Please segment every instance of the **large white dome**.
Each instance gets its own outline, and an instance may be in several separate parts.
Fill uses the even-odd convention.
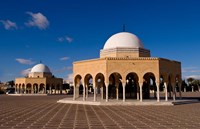
[[[143,44],[142,43],[137,36],[131,33],[125,32],[122,32],[115,34],[110,37],[106,42],[103,49],[119,48],[144,48]]]
[[[46,65],[42,64],[38,64],[36,65],[31,69],[31,73],[37,72],[38,73],[51,73],[50,70]]]

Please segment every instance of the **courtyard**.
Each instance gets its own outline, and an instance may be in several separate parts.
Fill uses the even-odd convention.
[[[57,103],[58,100],[64,98],[73,96],[61,95],[35,96],[14,96],[0,95],[0,129],[22,129],[26,128],[35,129],[35,128],[40,129],[93,129],[140,129],[144,128],[149,129],[154,129],[163,128],[170,129],[168,128],[179,129],[177,128],[183,129],[200,128],[200,103],[186,104],[182,105],[170,106],[119,106],[121,105],[113,106],[97,106],[87,105],[67,104]],[[195,97],[199,98],[200,96],[199,92],[183,94],[183,97]]]

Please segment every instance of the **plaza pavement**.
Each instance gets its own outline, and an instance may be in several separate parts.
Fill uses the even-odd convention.
[[[68,97],[72,97],[73,96],[59,95],[37,96],[14,96],[0,95],[0,129],[65,129],[200,129],[200,103],[187,104],[183,105],[169,106],[135,106],[131,105],[123,106],[122,105],[110,106],[102,105],[104,106],[97,106],[77,104],[69,104],[57,103],[58,100]],[[193,94],[186,94],[185,97],[191,96],[200,98],[200,92]]]

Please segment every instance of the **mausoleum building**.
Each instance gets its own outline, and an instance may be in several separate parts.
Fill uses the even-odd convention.
[[[150,50],[146,49],[140,39],[135,35],[131,33],[127,32],[121,32],[111,36],[106,42],[102,50],[100,50],[100,58],[87,60],[79,61],[73,63],[74,88],[74,92],[73,99],[75,100],[80,97],[82,97],[84,102],[89,97],[88,93],[90,89],[89,90],[89,86],[93,87],[93,92],[92,96],[96,102],[98,97],[107,102],[111,99],[115,99],[121,101],[126,101],[126,99],[134,99],[139,101],[143,101],[143,99],[156,99],[159,103],[160,99],[160,92],[164,93],[164,98],[167,102],[169,97],[170,98],[176,99],[176,89],[181,89],[181,63],[177,61],[162,58],[158,57],[151,57]],[[179,90],[179,95],[181,98],[181,90]],[[153,94],[153,97],[150,95]]]
[[[16,93],[21,94],[61,94],[62,92],[63,79],[59,78],[57,78],[54,76],[52,74],[48,66],[45,65],[40,63],[40,64],[35,65],[31,70],[27,77],[20,78],[16,78],[15,83],[15,85]]]

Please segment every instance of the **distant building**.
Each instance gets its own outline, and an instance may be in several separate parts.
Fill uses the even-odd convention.
[[[59,78],[55,78],[52,74],[50,70],[46,65],[42,64],[37,64],[32,68],[30,74],[29,72],[28,77],[20,78],[16,78],[15,83],[15,85],[16,93],[21,94],[47,94],[45,93],[52,94],[58,94],[62,93],[62,89],[63,79]]]
[[[160,91],[164,89],[165,96],[165,100],[168,101],[168,97],[172,97],[175,101],[176,93],[176,87],[181,87],[181,63],[177,61],[156,57],[151,57],[150,50],[146,49],[143,44],[137,36],[131,33],[125,32],[120,32],[110,37],[106,42],[103,48],[100,52],[100,58],[88,60],[78,61],[73,63],[74,92],[73,98],[76,99],[83,96],[83,100],[86,100],[88,96],[88,87],[92,84],[94,92],[94,101],[96,101],[97,95],[106,101],[110,99],[115,99],[124,101],[128,98],[142,101],[144,99],[151,99],[150,92],[153,91],[155,99],[156,97],[158,102],[160,99]],[[181,90],[179,90],[179,94],[181,97]],[[165,48],[162,49],[165,51]],[[84,90],[81,92],[79,91]]]

